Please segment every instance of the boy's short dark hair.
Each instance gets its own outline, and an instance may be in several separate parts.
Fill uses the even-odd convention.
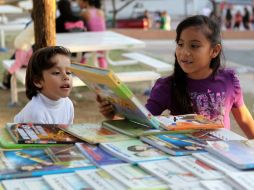
[[[38,82],[43,79],[43,71],[51,68],[57,63],[52,62],[51,58],[58,54],[65,55],[69,57],[70,57],[71,53],[68,49],[61,46],[50,46],[48,47],[42,48],[33,53],[32,57],[30,58],[26,72],[26,95],[29,100],[34,96],[36,96],[41,89],[35,86],[34,82]]]

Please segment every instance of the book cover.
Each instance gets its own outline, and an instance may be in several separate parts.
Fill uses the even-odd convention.
[[[93,188],[91,189],[100,190],[100,189],[107,190],[125,190],[127,189],[125,185],[120,182],[115,178],[111,175],[105,171],[101,169],[93,169],[89,170],[81,170],[74,172],[77,174],[87,183]]]
[[[140,137],[141,140],[171,155],[178,156],[188,155],[197,152],[203,152],[205,151],[206,141],[204,140],[200,140],[197,138],[193,138],[187,134],[160,134],[162,135],[158,135],[144,136]]]
[[[129,164],[119,164],[115,165],[103,166],[102,168],[111,175],[122,183],[128,187],[128,189],[144,189],[148,190],[153,189],[159,189],[163,190],[164,189],[168,189],[168,187],[165,182],[164,182],[160,179],[146,172],[142,169],[137,166],[136,166]]]
[[[115,109],[117,114],[121,115],[129,120],[144,124],[150,127],[157,128],[161,125],[156,118],[149,112],[135,96],[127,86],[121,81],[119,79],[113,71],[85,65],[77,64],[72,64],[70,68],[74,74],[78,76],[89,88],[89,89],[93,91],[97,94],[111,102]]]
[[[62,125],[58,125],[59,128],[64,131],[71,134],[76,137],[80,139],[89,143],[94,144],[105,142],[109,142],[125,140],[129,139],[131,138],[127,136],[119,133],[115,131],[102,127],[101,126],[100,124],[87,123],[84,123],[80,124]]]
[[[155,134],[159,134],[176,133],[182,133],[189,132],[192,130],[180,131],[169,131],[162,128],[156,128],[158,129],[150,128],[149,128],[143,125],[136,123],[128,121],[130,120],[123,119],[125,120],[107,120],[102,122],[102,126],[106,128],[113,129],[111,130],[117,131],[123,134],[127,135],[131,137],[137,137]]]
[[[208,190],[234,190],[234,188],[223,180],[202,180],[204,181],[200,181],[201,185],[205,187]]]
[[[159,121],[160,122],[162,127],[167,130],[179,130],[198,129],[217,129],[222,128],[224,127],[222,123],[217,121],[208,120],[208,119],[201,115],[195,114],[185,114],[187,115],[182,115],[172,116],[174,115],[166,116],[156,116],[156,117]]]
[[[100,147],[95,145],[93,145],[86,143],[77,143],[75,144],[82,153],[95,165],[99,167],[105,165],[116,164],[123,163],[125,162],[121,160],[114,156],[113,156],[105,151]]]
[[[138,162],[146,161],[161,160],[166,159],[170,156],[161,151],[137,139],[133,139],[133,140],[120,141],[118,142],[102,143],[99,145],[102,149],[116,157],[127,162],[135,163]]]
[[[6,128],[4,127],[0,127],[0,147],[4,149],[13,149],[30,148],[39,148],[53,146],[63,146],[63,144],[19,144],[15,143],[13,139],[10,135]]]
[[[70,145],[63,147],[51,147],[43,149],[42,148],[38,149],[30,149],[8,150],[0,150],[0,180],[6,179],[31,177],[37,177],[48,174],[52,174],[72,172],[79,169],[85,169],[94,168],[95,166],[77,149],[75,145]]]
[[[25,178],[19,179],[3,180],[2,183],[5,190],[40,190],[52,190],[52,188],[48,185],[49,184],[40,177],[35,177],[33,178]]]
[[[171,160],[180,166],[184,168],[195,175],[196,176],[203,180],[207,180],[222,179],[224,176],[225,175],[221,172],[212,167],[197,159],[192,156],[182,156],[180,157],[170,157],[169,159]]]
[[[253,190],[254,188],[254,172],[252,171],[248,171],[250,172],[235,172],[227,173],[226,178],[225,176],[225,181],[233,187],[238,190],[238,189],[245,190]]]
[[[92,190],[92,187],[87,184],[78,174],[74,173],[66,173],[64,174],[60,174],[46,175],[42,176],[42,179],[47,183],[48,183],[51,188],[49,189],[60,190]]]
[[[208,142],[208,146],[206,148],[207,151],[228,163],[239,169],[253,169],[254,167],[254,140],[231,140],[229,141],[220,141]]]
[[[10,123],[6,125],[6,128],[13,139],[16,143],[21,144],[45,144],[60,143],[58,144],[65,143],[74,143],[80,141],[79,139],[65,132],[59,128],[54,124],[45,124],[25,123]]]
[[[224,173],[235,172],[239,172],[240,170],[234,167],[229,164],[226,164],[228,163],[222,161],[215,156],[214,156],[211,154],[207,152],[205,153],[196,153],[192,154],[193,156],[199,160],[200,160],[205,163],[214,168]]]
[[[187,170],[179,166],[170,160],[159,160],[161,161],[144,162],[138,163],[138,166],[144,169],[144,170],[161,179],[167,183],[172,185],[183,184],[181,185],[186,185],[190,183],[198,182],[199,180],[200,179]]]

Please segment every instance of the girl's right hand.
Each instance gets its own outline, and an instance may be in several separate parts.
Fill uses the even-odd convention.
[[[114,119],[115,113],[115,111],[113,105],[110,103],[112,102],[110,102],[104,98],[100,97],[102,96],[97,95],[96,100],[99,104],[99,110],[102,115],[108,119]]]

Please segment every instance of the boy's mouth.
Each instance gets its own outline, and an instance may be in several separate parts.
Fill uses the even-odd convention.
[[[69,84],[65,84],[63,85],[59,88],[64,88],[65,89],[70,88],[70,85]]]

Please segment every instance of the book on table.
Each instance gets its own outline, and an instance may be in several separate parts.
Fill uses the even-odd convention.
[[[19,144],[15,142],[14,141],[5,127],[0,127],[0,147],[4,149],[14,149],[31,148],[39,148],[53,146],[62,146],[65,144]]]
[[[208,146],[206,148],[207,151],[224,161],[230,164],[239,169],[253,169],[254,167],[254,140],[231,140],[227,141],[222,141],[208,142]]]
[[[233,187],[238,190],[238,189],[245,190],[253,190],[254,188],[254,172],[252,171],[248,171],[244,172],[230,172],[226,174],[225,181]]]
[[[137,139],[131,139],[133,140],[119,141],[118,142],[100,143],[99,145],[102,149],[116,157],[122,160],[127,162],[134,163],[146,161],[161,160],[166,159],[170,156],[161,151]]]
[[[94,145],[86,143],[77,143],[75,144],[78,148],[92,163],[98,167],[105,165],[116,164],[123,163],[125,162],[121,160],[105,151],[99,146]]]
[[[65,132],[58,127],[56,127],[60,124],[46,124],[26,123],[9,123],[5,126],[10,135],[16,143],[21,144],[45,144],[60,143],[58,144],[65,143],[74,143],[80,141],[79,139]]]
[[[176,130],[201,129],[215,129],[223,127],[223,125],[215,123],[202,117],[198,115],[192,114],[193,115],[186,118],[183,116],[173,116],[173,121],[170,116],[169,118],[164,116],[158,117],[153,116],[142,104],[136,97],[132,92],[117,76],[112,70],[99,68],[80,64],[72,64],[70,68],[73,73],[77,76],[96,94],[109,101],[114,107],[117,114],[126,118],[125,122],[131,122],[138,123],[146,127],[159,129],[163,130]]]
[[[75,136],[76,137],[91,144],[94,144],[106,142],[110,142],[126,140],[131,139],[131,137],[124,135],[116,131],[103,127],[99,124],[89,123],[82,123],[80,124],[62,125],[58,125],[59,128],[64,131]]]
[[[185,133],[160,134],[156,135],[141,136],[140,138],[142,141],[147,143],[167,153],[175,156],[179,156],[186,155],[199,152],[204,152],[205,150],[205,146],[207,145],[207,141],[214,141],[221,140],[221,139],[211,134],[210,135],[210,131],[203,130],[201,131],[197,131]]]
[[[36,177],[48,174],[64,173],[71,172],[81,169],[88,169],[96,167],[79,151],[75,145],[65,145],[67,146],[50,147],[46,148],[30,149],[6,150],[0,150],[0,180],[6,179],[31,177]]]

